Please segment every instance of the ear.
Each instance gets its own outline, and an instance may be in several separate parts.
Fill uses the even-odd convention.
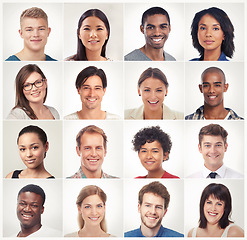
[[[48,31],[48,38],[51,31],[51,28],[49,26]]]
[[[107,152],[107,148],[105,148],[104,154],[104,158],[106,156]]]
[[[165,153],[163,156],[163,162],[166,161],[169,156],[169,154],[170,153],[166,152]]]
[[[103,90],[104,93],[103,96],[105,95],[106,89],[105,87]]]
[[[23,34],[22,30],[20,28],[18,31],[20,35],[21,38],[23,38],[22,34]]]
[[[200,84],[198,85],[201,93],[203,93],[202,84]]]
[[[45,147],[45,151],[47,152],[49,148],[49,142],[46,142]]]
[[[81,214],[81,206],[77,205],[78,213]]]
[[[140,25],[140,30],[144,35],[144,29],[142,25]]]
[[[77,88],[77,91],[80,96],[80,88]]]
[[[165,211],[163,215],[163,218],[167,212],[168,209],[165,209]]]
[[[44,211],[44,206],[42,206],[41,213],[42,215]]]
[[[168,92],[168,86],[165,91],[165,96],[167,96]]]
[[[45,79],[45,85],[47,89],[47,79]]]
[[[228,83],[224,85],[224,92],[227,92],[229,85]]]
[[[138,89],[138,95],[141,96],[141,92],[139,86]]]
[[[171,25],[169,25],[169,34],[171,30]]]
[[[80,157],[81,155],[81,153],[78,146],[76,146],[76,151],[78,156]]]
[[[202,150],[200,144],[198,144],[198,148],[200,153],[202,153]]]
[[[225,146],[225,152],[226,152],[228,147],[228,143],[226,141]]]
[[[140,214],[140,210],[141,206],[140,203],[138,203],[138,211]]]

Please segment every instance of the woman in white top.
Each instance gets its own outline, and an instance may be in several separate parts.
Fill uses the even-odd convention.
[[[234,222],[229,219],[232,209],[232,203],[231,196],[229,190],[225,185],[221,184],[211,183],[203,190],[200,201],[200,212],[199,227],[194,228],[189,231],[188,237],[244,237],[244,231],[238,226],[232,223]]]
[[[143,72],[140,77],[138,81],[138,94],[142,97],[143,105],[138,108],[125,110],[125,119],[161,119],[159,120],[166,119],[183,119],[183,113],[177,112],[172,110],[166,106],[163,102],[168,92],[168,88],[169,84],[165,75],[160,69],[156,68],[152,68],[150,67]]]
[[[7,119],[59,119],[59,114],[55,108],[48,106],[44,105],[47,95],[47,80],[44,74],[38,66],[34,64],[29,64],[22,67],[18,73],[15,80],[16,92],[16,104],[7,117]]]
[[[65,237],[113,237],[107,232],[105,218],[105,205],[107,197],[103,190],[97,186],[93,185],[89,185],[83,188],[82,188],[77,198],[76,202],[78,210],[78,219],[79,231],[65,235]]]

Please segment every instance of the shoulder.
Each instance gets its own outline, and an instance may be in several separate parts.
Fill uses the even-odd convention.
[[[124,56],[124,60],[127,61],[151,61],[151,59],[149,59],[140,49],[136,49],[134,50],[128,54]]]
[[[168,228],[164,228],[164,227],[162,228],[162,232],[161,236],[168,237],[184,237],[184,235],[178,232]]]
[[[192,234],[194,230],[194,228],[192,228],[188,233],[187,237],[192,237]]]
[[[143,105],[138,108],[129,109],[125,110],[124,118],[127,119],[143,119]]]
[[[52,58],[48,55],[44,55],[46,56],[46,61],[57,61],[57,60]]]
[[[230,226],[227,234],[227,237],[244,237],[244,233],[243,229],[238,226],[234,224],[233,226]]]
[[[244,178],[243,174],[240,173],[228,167],[226,167],[226,171],[225,178]]]
[[[172,110],[164,104],[163,105],[163,119],[174,119],[172,120],[180,119],[184,119],[184,114],[180,112]]]
[[[62,237],[62,232],[58,230],[42,225],[42,227],[37,231],[30,235],[30,237]]]
[[[139,228],[137,229],[135,229],[124,233],[124,237],[142,237],[142,234],[140,234],[141,232]]]
[[[199,172],[196,172],[186,177],[187,178],[203,178],[203,174],[202,171],[197,171]]]
[[[17,56],[13,55],[9,57],[4,61],[20,61],[20,60]]]
[[[185,120],[193,120],[193,118],[196,113],[195,111],[194,113],[193,113],[189,115],[185,116]]]
[[[166,171],[165,170],[164,176],[163,174],[162,178],[178,178],[179,180],[179,177],[175,175],[171,174]]]
[[[171,55],[164,51],[165,61],[176,61],[176,59]]]
[[[70,56],[64,59],[64,61],[76,61],[74,59],[75,55],[71,55],[73,56]]]
[[[78,120],[79,118],[77,112],[73,112],[75,113],[72,113],[68,115],[67,115],[63,118],[66,120]]]
[[[59,119],[60,117],[58,111],[53,107],[45,105],[50,111],[55,119]]]
[[[30,119],[28,115],[27,115],[23,109],[19,108],[14,108],[14,110],[13,108],[7,117],[7,119]]]
[[[64,235],[64,237],[78,237],[78,232],[75,232],[71,233]]]
[[[224,108],[228,111],[229,111],[230,114],[228,118],[226,119],[229,120],[244,120],[244,118],[243,118],[239,116],[238,116],[236,112],[229,108]]]
[[[105,178],[118,178],[118,177],[110,175],[106,173],[103,173]]]
[[[117,120],[121,119],[121,117],[115,114],[114,114],[107,112],[106,113],[106,118],[104,119],[109,120]]]
[[[200,58],[194,58],[192,59],[188,61],[200,61]]]
[[[14,171],[13,171],[9,173],[8,173],[5,178],[12,178]]]

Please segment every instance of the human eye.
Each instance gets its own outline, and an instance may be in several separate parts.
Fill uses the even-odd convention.
[[[31,204],[31,207],[34,208],[38,208],[38,205],[36,204]]]
[[[150,207],[150,204],[145,204],[145,207]]]
[[[83,86],[82,89],[84,90],[88,90],[91,89],[87,86]]]
[[[29,83],[25,84],[23,86],[24,88],[28,88],[32,85]]]
[[[202,26],[201,25],[199,29],[202,30],[206,30],[206,27]]]
[[[164,208],[161,206],[156,206],[156,208],[162,210]]]
[[[149,31],[150,30],[154,29],[154,26],[149,25],[146,27]]]
[[[205,88],[209,87],[209,84],[205,83],[201,86],[203,86],[203,88]]]
[[[98,204],[97,206],[98,208],[102,208],[104,206],[102,204]]]
[[[90,30],[90,28],[88,27],[84,27],[83,30],[86,31]]]
[[[155,91],[159,92],[163,92],[163,90],[162,89],[158,89]]]
[[[26,206],[26,203],[22,202],[19,202],[19,205],[23,207]]]
[[[144,92],[150,92],[150,89],[144,89]]]
[[[219,27],[215,27],[214,26],[213,30],[217,31],[221,29]]]
[[[36,150],[40,147],[36,146],[33,146],[32,149],[34,150]]]
[[[39,30],[46,30],[46,28],[44,27],[40,27]]]
[[[161,24],[161,29],[167,29],[168,27],[168,25],[166,24],[162,25]]]
[[[86,204],[85,209],[89,209],[90,207],[91,206],[87,205]]]
[[[145,149],[141,149],[140,152],[142,153],[146,153],[148,151]]]
[[[84,150],[90,150],[90,147],[84,147]]]
[[[207,204],[211,204],[212,202],[209,200],[206,201]]]
[[[20,152],[24,152],[25,150],[26,149],[22,147],[20,148],[19,149]]]
[[[102,148],[103,147],[99,146],[95,149],[100,150],[102,150]]]

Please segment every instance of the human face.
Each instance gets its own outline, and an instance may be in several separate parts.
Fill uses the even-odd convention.
[[[105,25],[104,22],[97,17],[95,16],[90,16],[83,20],[79,33],[79,37],[81,40],[86,49],[86,51],[100,51],[101,53],[101,50],[104,44],[108,37],[108,33]]]
[[[35,193],[31,192],[21,192],[17,200],[17,216],[20,222],[21,226],[27,229],[36,228],[36,227],[40,227],[41,223],[41,214],[43,213],[44,209],[43,205],[42,204],[42,197],[39,195]]]
[[[106,90],[106,87],[104,90],[101,78],[99,76],[95,75],[90,77],[82,84],[80,88],[77,89],[81,99],[82,105],[87,109],[96,109],[100,110],[101,108],[101,103]]]
[[[212,171],[215,171],[220,168],[223,164],[224,154],[227,150],[228,145],[226,142],[225,145],[223,139],[221,136],[205,135],[204,135],[202,139],[201,144],[198,145],[200,153],[202,154],[204,159],[204,163],[205,167]]]
[[[208,199],[205,201],[204,206],[204,214],[206,219],[209,225],[210,224],[218,224],[219,221],[222,217],[224,213],[225,206],[225,202],[215,198],[214,197],[213,195],[210,195]]]
[[[168,37],[171,30],[168,20],[166,16],[162,14],[154,14],[156,15],[148,16],[146,19],[144,26],[140,25],[141,32],[144,34],[146,43],[147,46],[156,49],[162,49]]]
[[[48,150],[48,141],[44,146],[43,144],[36,133],[23,133],[19,138],[18,143],[19,153],[21,158],[23,162],[26,166],[27,168],[34,169],[40,166],[43,162],[45,154]]]
[[[49,28],[46,20],[42,18],[34,18],[26,17],[22,20],[21,24],[21,28],[19,31],[21,37],[23,38],[24,42],[24,47],[28,49],[29,50],[36,52],[40,51],[44,51],[45,46],[47,42],[47,39],[50,33],[51,29]]]
[[[144,108],[153,111],[161,110],[164,99],[167,94],[168,90],[165,85],[161,80],[155,78],[149,77],[151,78],[148,78],[143,81],[138,89],[138,94],[142,96],[142,100],[144,105]]]
[[[81,167],[87,171],[93,173],[99,171],[101,171],[101,167],[103,163],[104,158],[106,154],[106,150],[104,147],[104,142],[103,138],[100,134],[96,133],[91,133],[85,132],[81,137],[81,141],[80,150],[77,146],[77,153],[79,157],[80,155],[81,161]]]
[[[224,39],[224,34],[221,28],[220,24],[215,18],[208,14],[205,14],[201,19],[198,24],[198,38],[199,44],[205,49],[203,50],[213,51],[211,50],[221,52],[221,46],[222,42]]]
[[[160,169],[162,169],[162,163],[167,159],[168,155],[168,153],[165,153],[165,156],[161,145],[160,142],[156,141],[150,143],[148,142],[147,142],[143,145],[142,145],[138,154],[141,163],[146,170],[151,171],[156,171]]]
[[[204,97],[204,103],[211,107],[216,107],[220,105],[223,105],[223,98],[224,92],[227,92],[228,86],[228,84],[225,84],[223,75],[219,72],[209,72],[204,75],[202,82],[199,86],[201,93],[203,93]]]
[[[47,80],[45,79],[43,86],[38,88],[34,85],[33,85],[31,90],[27,91],[23,89],[23,93],[26,98],[29,102],[30,103],[43,103],[46,93],[47,84]],[[30,75],[26,80],[23,85],[25,85],[29,83],[31,84],[38,80],[42,80],[42,77],[39,73],[35,72],[34,72],[30,74]]]
[[[105,214],[105,206],[103,202],[99,196],[97,195],[92,195],[85,198],[82,203],[81,206],[78,206],[78,210],[79,214],[81,214],[84,221],[86,226],[87,224],[91,226],[99,225],[104,218]]]
[[[145,193],[143,196],[143,200],[142,205],[138,204],[138,210],[141,216],[141,224],[151,229],[158,228],[160,227],[162,220],[168,209],[164,209],[164,200],[161,196],[153,194],[154,193]]]

